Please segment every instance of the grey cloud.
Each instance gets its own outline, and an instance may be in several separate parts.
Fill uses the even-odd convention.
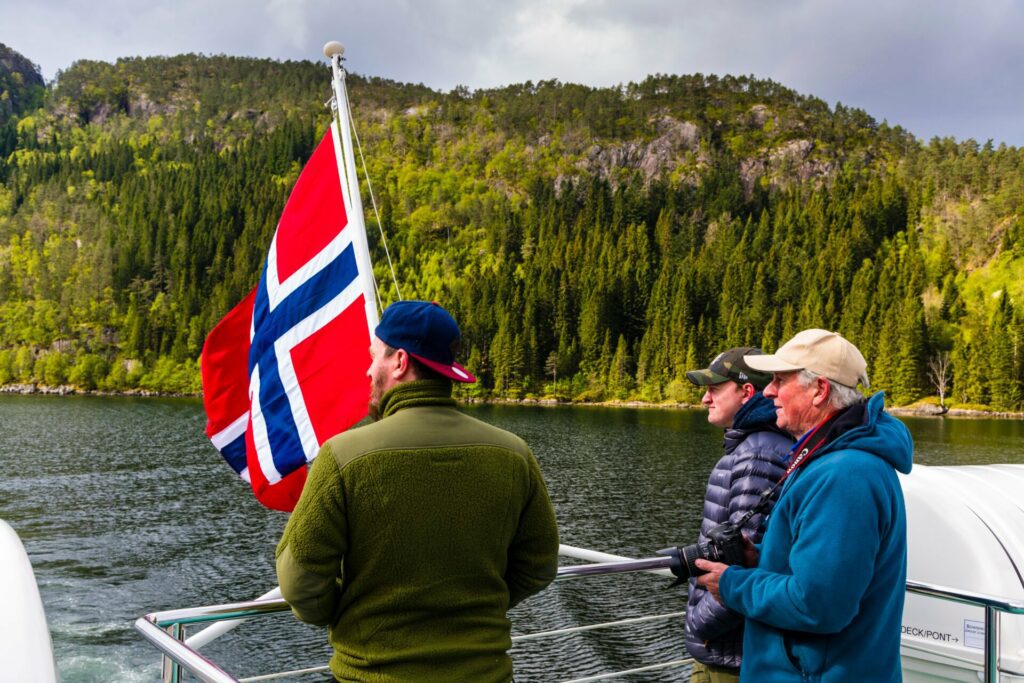
[[[549,78],[600,85],[640,80],[652,73],[750,74],[775,80],[804,93],[864,109],[875,118],[903,126],[922,138],[949,135],[1024,144],[1024,68],[1024,5],[1016,0],[865,0],[857,3],[814,0],[724,0],[715,3],[693,0],[415,0],[181,0],[171,5],[133,0],[94,0],[89,4],[65,0],[40,0],[0,5],[1,40],[41,65],[47,79],[81,57],[112,61],[121,56],[194,52],[294,59],[322,59],[320,49],[326,40],[337,39],[347,44],[351,70],[448,90],[461,83],[476,88]]]

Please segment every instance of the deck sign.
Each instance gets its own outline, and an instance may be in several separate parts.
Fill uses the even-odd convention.
[[[341,148],[336,127],[332,126],[314,151],[293,188],[279,222],[258,285],[208,336],[201,356],[207,434],[234,470],[251,484],[258,499],[269,508],[292,511],[305,483],[306,467],[325,440],[353,425],[367,415],[370,332],[378,319],[361,212],[347,211],[349,190],[342,185]]]
[[[904,624],[902,627],[902,634],[924,639],[950,643],[959,643],[959,639],[951,633],[929,629],[910,626]]]
[[[981,650],[985,650],[985,625],[983,621],[969,620],[964,619],[964,646],[967,647]]]

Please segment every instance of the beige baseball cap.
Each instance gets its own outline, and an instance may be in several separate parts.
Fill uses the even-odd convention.
[[[858,383],[869,386],[865,360],[858,348],[837,333],[820,329],[808,329],[798,333],[772,354],[744,356],[744,360],[751,369],[774,373],[806,370],[816,373],[847,387],[856,388]]]

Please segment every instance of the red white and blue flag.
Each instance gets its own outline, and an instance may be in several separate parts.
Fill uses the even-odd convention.
[[[269,508],[292,511],[305,482],[307,463],[313,459],[324,441],[355,424],[366,415],[369,396],[368,366],[370,334],[378,320],[361,206],[356,196],[355,208],[347,185],[342,181],[355,164],[345,167],[337,127],[332,125],[306,164],[288,200],[276,230],[259,283],[208,335],[202,354],[202,372],[208,436],[234,470],[251,484],[258,499]]]

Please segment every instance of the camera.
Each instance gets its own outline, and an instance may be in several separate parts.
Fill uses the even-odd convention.
[[[668,548],[658,551],[658,554],[670,556],[669,568],[680,581],[707,573],[696,567],[695,562],[698,558],[730,565],[737,564],[742,565],[744,560],[744,542],[740,526],[726,522],[714,527],[707,532],[705,541],[681,547]]]

